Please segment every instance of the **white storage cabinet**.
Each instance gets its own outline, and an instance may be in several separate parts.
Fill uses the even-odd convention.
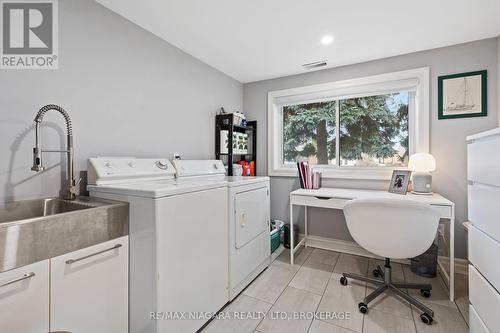
[[[64,330],[74,332],[128,332],[128,236],[125,236],[60,256],[51,259],[51,278],[50,282],[51,290],[50,315],[51,331]]]
[[[123,333],[128,332],[128,236],[126,236],[63,255],[8,271],[0,274],[0,332],[19,333],[39,333],[57,331]]]
[[[499,207],[500,199],[500,128],[468,137],[468,212],[471,225],[468,233],[469,245],[469,283],[471,332],[500,332],[500,262],[497,257],[500,252],[500,211]]]
[[[1,273],[0,274],[0,332],[11,333],[37,333],[49,331],[49,259],[39,262]]]

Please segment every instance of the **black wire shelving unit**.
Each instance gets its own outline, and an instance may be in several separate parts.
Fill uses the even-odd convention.
[[[249,162],[253,161],[255,165],[255,175],[257,171],[257,121],[247,121],[245,126],[237,125],[233,123],[233,114],[224,114],[220,115],[216,115],[215,124],[215,151],[216,159],[222,160],[228,171],[227,173],[229,176],[233,176],[233,164],[239,161],[245,161]],[[247,154],[235,153],[233,150],[233,132],[246,133],[248,134],[249,142]],[[221,130],[228,130],[228,153],[221,153]]]

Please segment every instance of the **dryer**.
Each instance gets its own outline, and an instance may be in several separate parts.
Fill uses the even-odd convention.
[[[229,267],[229,299],[233,299],[244,289],[266,268],[270,265],[271,252],[270,241],[270,186],[269,177],[233,177],[227,177],[228,183],[228,210],[229,232],[229,254],[230,258]]]

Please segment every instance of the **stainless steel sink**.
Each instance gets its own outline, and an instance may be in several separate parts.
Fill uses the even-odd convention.
[[[97,206],[88,203],[77,201],[64,200],[56,198],[47,198],[45,199],[40,199],[14,202],[0,205],[0,223],[4,223],[35,218],[42,217],[86,209],[88,209]]]
[[[79,197],[75,200],[65,200],[57,198],[47,198],[6,203],[0,205],[0,272],[12,269],[57,256],[123,236],[128,235],[129,209],[128,203],[85,197]]]

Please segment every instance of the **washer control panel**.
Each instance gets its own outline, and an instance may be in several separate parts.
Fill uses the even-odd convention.
[[[221,160],[174,160],[173,164],[177,171],[177,178],[196,176],[224,175],[225,175],[225,168]]]
[[[118,183],[159,179],[173,179],[175,176],[175,169],[169,160],[165,158],[151,158],[109,157],[98,157],[88,159],[88,185],[100,185]]]
[[[168,170],[170,164],[170,166],[171,166],[170,162],[167,160],[157,160],[155,163],[157,167],[163,170]]]

